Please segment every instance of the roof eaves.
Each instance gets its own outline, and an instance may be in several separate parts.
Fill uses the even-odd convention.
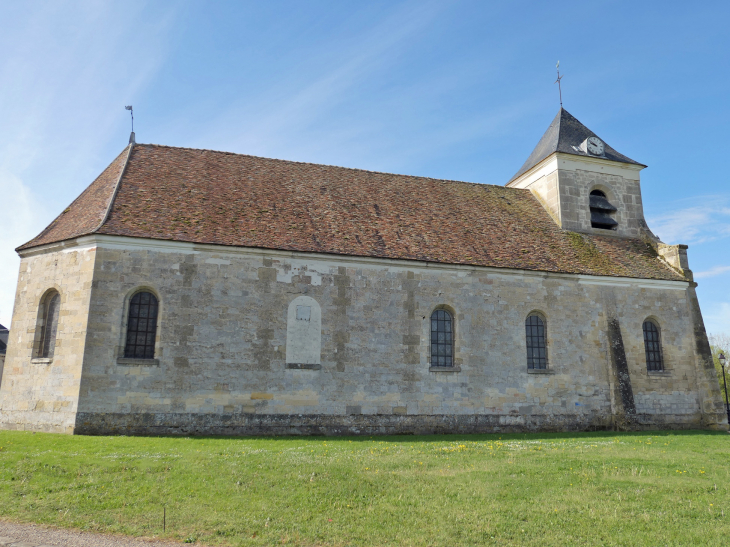
[[[647,166],[620,153],[604,141],[606,149],[606,157],[593,156],[576,148],[579,143],[591,136],[600,137],[562,107],[520,169],[511,178],[506,185],[510,184],[532,170],[553,154],[557,152],[581,157],[602,159],[611,162],[636,165],[646,168]]]
[[[514,188],[512,184],[527,176],[534,171],[539,170],[555,157],[556,157],[561,153],[556,151],[549,154],[540,160],[531,167],[523,172],[516,174],[510,181],[505,184],[505,187]]]
[[[597,160],[607,162],[616,163],[628,166],[635,166],[642,169],[648,167],[648,166],[639,162],[626,158],[630,161],[615,159],[603,156],[594,156],[581,151],[579,152],[572,149],[566,150],[557,150],[556,153],[561,154],[576,156],[593,160]]]

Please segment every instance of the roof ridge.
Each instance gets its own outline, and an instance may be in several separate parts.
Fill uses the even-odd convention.
[[[114,187],[114,189],[111,196],[104,215],[98,226],[89,233],[97,233],[107,221],[118,192],[121,180],[126,171],[135,142],[130,142],[127,147],[127,155]]]
[[[206,152],[265,160],[291,164],[315,166],[320,167],[328,167],[358,172],[386,175],[416,179],[430,180],[440,182],[465,184],[483,186],[493,186],[502,189],[509,188],[501,184],[484,183],[467,181],[452,179],[445,179],[433,177],[415,175],[411,175],[343,166],[331,164],[325,164],[282,159],[255,155],[201,148],[184,147],[180,147],[150,143],[136,143],[136,146],[147,146],[172,149],[177,150],[185,150],[201,152]]]

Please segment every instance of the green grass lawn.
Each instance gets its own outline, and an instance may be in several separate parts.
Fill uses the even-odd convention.
[[[726,545],[730,540],[730,437],[727,433],[695,432],[475,435],[344,438],[163,438],[85,437],[0,431],[0,519],[98,531],[173,538],[212,545],[542,545]],[[167,514],[167,531],[163,533],[163,505]]]

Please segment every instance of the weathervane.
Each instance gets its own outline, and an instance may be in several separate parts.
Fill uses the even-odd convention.
[[[561,109],[563,105],[562,101],[561,80],[563,76],[561,76],[559,70],[559,66],[560,62],[558,61],[556,66],[557,72],[557,80],[553,83],[557,83],[559,87],[559,91],[560,103]],[[127,107],[130,108],[132,107]]]
[[[130,135],[130,141],[129,139],[130,144],[135,142],[135,136],[133,122],[134,122],[133,111],[133,106],[131,105],[127,105],[129,106],[125,106],[125,109],[130,111],[131,116],[132,130],[131,134]]]

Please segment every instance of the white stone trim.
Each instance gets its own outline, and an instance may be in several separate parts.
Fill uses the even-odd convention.
[[[134,251],[149,251],[191,254],[205,253],[292,259],[297,260],[316,260],[338,263],[357,264],[366,267],[385,267],[395,270],[419,271],[446,270],[456,271],[462,276],[475,271],[497,276],[504,276],[514,279],[535,277],[577,280],[579,284],[630,287],[645,289],[686,290],[689,286],[689,282],[612,276],[597,276],[581,274],[563,273],[472,265],[448,264],[413,260],[330,254],[312,252],[279,250],[251,247],[217,245],[121,236],[95,234],[57,243],[36,247],[18,252],[21,258],[53,252],[76,252],[101,248]]]
[[[639,180],[639,172],[646,167],[642,165],[623,163],[596,157],[581,156],[558,152],[554,152],[527,171],[518,177],[508,182],[506,186],[516,188],[524,188],[531,182],[560,168],[570,170],[585,169],[586,164],[592,164],[596,171],[612,175],[618,175],[633,180]],[[636,174],[631,174],[626,171],[632,171]]]

